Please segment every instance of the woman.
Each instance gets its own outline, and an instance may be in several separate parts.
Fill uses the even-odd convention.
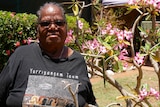
[[[49,107],[53,106],[64,107],[74,107],[77,105],[80,107],[84,107],[89,104],[97,106],[96,103],[95,98],[93,94],[92,87],[87,74],[87,69],[85,61],[79,53],[64,45],[65,40],[67,36],[67,25],[63,8],[59,4],[50,2],[51,3],[45,3],[40,9],[37,13],[38,15],[38,21],[37,32],[39,43],[33,43],[29,45],[22,46],[16,49],[9,59],[6,65],[0,75],[0,107],[28,107],[32,106],[41,107]]]

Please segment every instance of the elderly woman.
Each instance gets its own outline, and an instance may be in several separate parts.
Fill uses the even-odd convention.
[[[83,107],[88,106],[88,104],[97,106],[90,81],[89,81],[86,64],[84,58],[79,53],[64,45],[65,40],[67,36],[67,23],[65,17],[64,10],[59,4],[50,2],[51,3],[46,3],[40,8],[41,9],[37,12],[38,16],[37,37],[39,41],[38,43],[33,43],[29,45],[22,46],[16,49],[9,59],[6,65],[0,75],[0,107],[35,107],[33,106],[40,107],[76,107],[74,106]]]

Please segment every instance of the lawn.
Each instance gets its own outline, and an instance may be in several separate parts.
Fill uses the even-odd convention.
[[[121,96],[120,92],[115,88],[107,82],[106,82],[105,87],[103,83],[104,83],[102,78],[95,76],[91,79],[91,81],[93,86],[93,90],[97,100],[98,105],[101,107],[107,107],[105,106],[111,103],[118,103],[122,104],[123,107],[125,107],[125,101],[122,99],[116,99],[116,97]],[[128,87],[134,88],[136,85],[136,80],[138,73],[139,72],[135,69],[136,70],[132,70],[121,73],[117,73],[114,75],[113,76],[127,91],[132,92],[130,88]],[[148,84],[150,88],[151,87],[156,88],[154,89],[158,90],[158,81],[157,76],[153,69],[153,68],[144,66],[146,67],[143,67],[143,71],[144,75],[143,74],[142,84]],[[160,107],[159,101],[155,100],[157,99],[150,98],[150,100],[148,101],[152,102],[153,106],[154,107]]]

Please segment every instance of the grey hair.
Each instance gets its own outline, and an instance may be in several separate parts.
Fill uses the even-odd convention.
[[[64,8],[62,7],[63,6],[58,3],[54,2],[46,2],[43,6],[42,5],[38,11],[37,10],[38,22],[40,20],[42,16],[41,15],[42,10],[46,8],[47,7],[51,6],[55,6],[59,7],[61,11],[65,21],[66,21],[65,12]]]

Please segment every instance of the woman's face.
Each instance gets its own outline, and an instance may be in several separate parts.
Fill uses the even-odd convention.
[[[64,45],[65,40],[67,35],[67,26],[62,12],[60,8],[56,6],[51,6],[44,8],[41,12],[41,17],[39,21],[38,28],[38,35],[39,33],[38,38],[39,40],[41,45],[44,46],[49,46],[53,45],[51,46],[60,45]]]

